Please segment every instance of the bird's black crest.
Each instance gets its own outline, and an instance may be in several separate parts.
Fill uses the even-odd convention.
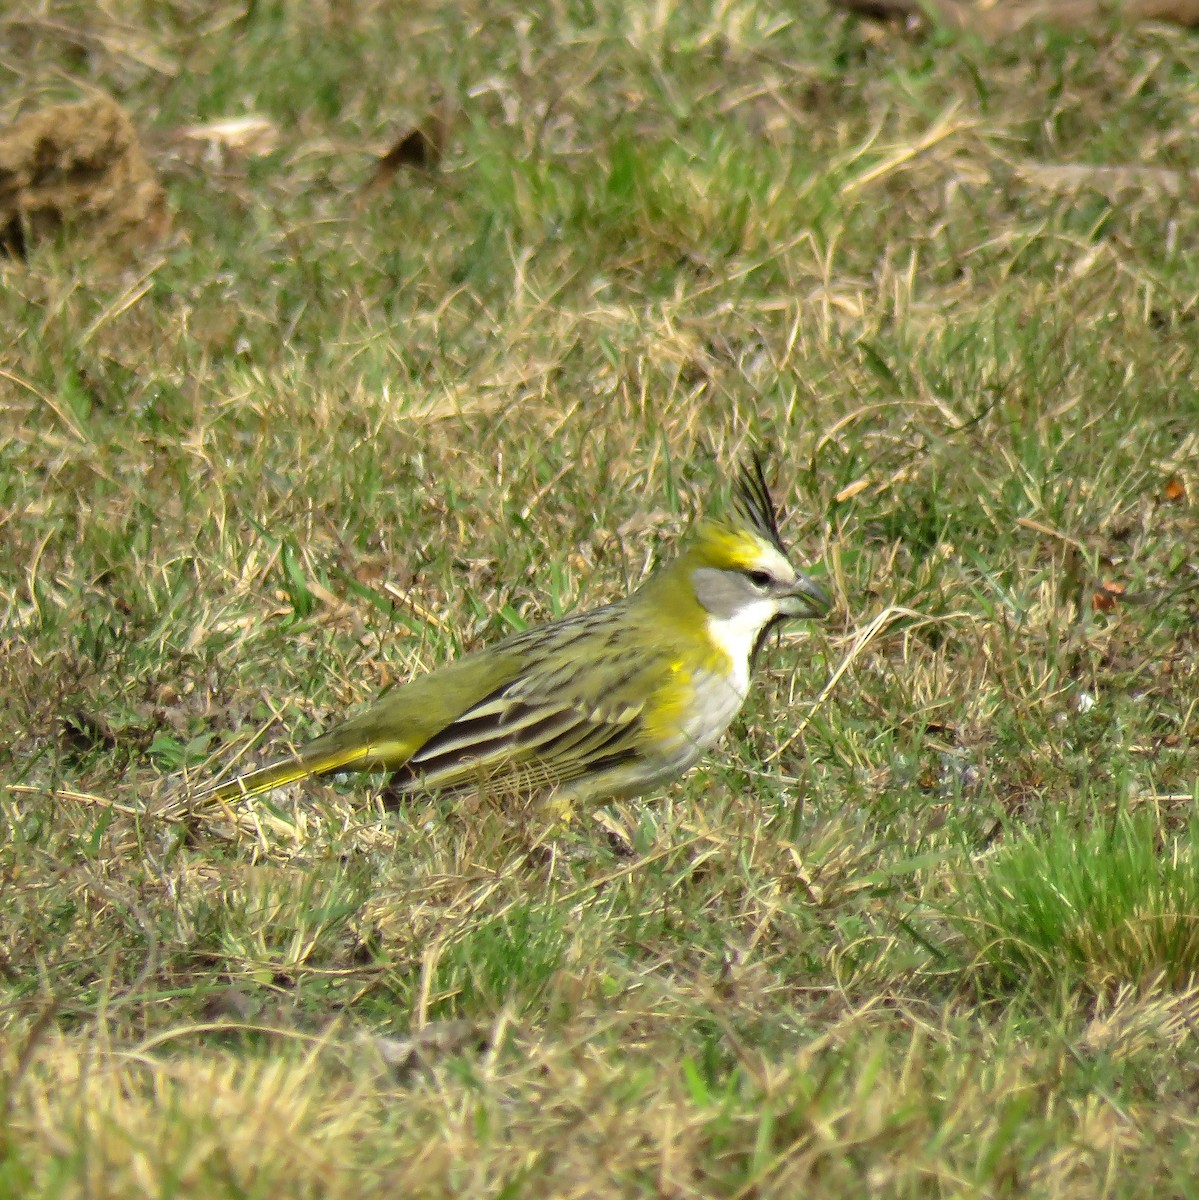
[[[734,499],[734,508],[752,529],[773,545],[780,553],[787,554],[779,530],[777,513],[768,488],[760,455],[755,450],[750,460],[743,465],[735,490]]]

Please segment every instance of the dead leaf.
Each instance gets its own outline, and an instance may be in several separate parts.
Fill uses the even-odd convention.
[[[239,118],[227,118],[182,128],[178,132],[178,137],[188,140],[207,143],[231,152],[254,156],[264,155],[275,149],[279,140],[279,129],[270,119],[259,115],[247,115]]]
[[[442,101],[434,107],[424,121],[405,130],[386,152],[377,161],[371,176],[358,193],[360,202],[378,195],[389,187],[403,167],[407,167],[422,171],[433,171],[438,167],[447,144],[454,117],[454,110],[448,101]]]
[[[1111,580],[1104,580],[1094,590],[1092,596],[1092,606],[1095,611],[1108,611],[1115,607],[1117,601],[1125,595],[1126,589],[1125,585],[1117,581]]]
[[[852,498],[868,488],[870,484],[869,478],[861,478],[841,489],[834,497],[835,502],[840,503]]]
[[[1167,482],[1163,490],[1162,497],[1165,502],[1176,502],[1186,498],[1187,492],[1185,485],[1178,476],[1173,476]]]
[[[412,128],[382,158],[376,169],[376,175],[390,173],[394,174],[401,166],[411,166],[424,169],[428,169],[436,165],[440,157],[441,150],[431,134],[422,128]]]

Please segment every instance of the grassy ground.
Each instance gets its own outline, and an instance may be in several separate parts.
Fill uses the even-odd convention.
[[[124,102],[152,146],[176,219],[173,239],[123,272],[68,239],[0,267],[0,704],[2,1103],[0,1193],[30,1197],[1185,1196],[1198,1176],[1199,862],[1194,853],[1199,753],[1199,217],[1185,172],[1199,169],[1195,108],[1199,39],[1167,28],[1034,31],[999,46],[870,30],[813,1],[642,6],[564,2],[542,5],[39,4],[0,22],[0,118],[101,86]],[[387,685],[522,625],[619,595],[677,541],[754,442],[765,446],[796,551],[826,574],[839,606],[826,626],[792,632],[768,653],[746,715],[707,766],[659,794],[546,831],[529,818],[429,801],[384,815],[367,786],[311,784],[230,812],[180,817],[180,786],[310,735]],[[375,155],[443,95],[457,109],[441,167],[357,201]],[[262,157],[185,149],[180,126],[251,112],[278,123],[278,146]],[[1152,166],[1155,174],[1063,179],[1064,166]]]

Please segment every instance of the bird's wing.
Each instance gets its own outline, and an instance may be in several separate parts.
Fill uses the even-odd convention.
[[[420,790],[466,790],[485,786],[494,793],[517,794],[547,789],[608,769],[635,758],[642,750],[645,712],[651,689],[638,686],[638,676],[653,677],[658,666],[653,653],[629,654],[622,611],[614,605],[511,640],[510,646],[530,651],[518,676],[504,681],[426,739],[392,777],[392,788],[401,792]]]
[[[637,756],[643,704],[593,706],[576,700],[540,699],[520,694],[528,689],[509,686],[480,702],[430,738],[393,776],[391,786],[401,792],[419,790],[456,791],[484,786],[496,793],[517,794],[549,789],[575,779],[613,767]]]

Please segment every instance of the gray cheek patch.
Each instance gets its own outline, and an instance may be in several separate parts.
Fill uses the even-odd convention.
[[[758,597],[747,580],[738,572],[729,571],[708,567],[699,567],[693,571],[692,578],[697,598],[702,607],[713,617],[719,620],[730,618],[742,609],[748,601]]]

